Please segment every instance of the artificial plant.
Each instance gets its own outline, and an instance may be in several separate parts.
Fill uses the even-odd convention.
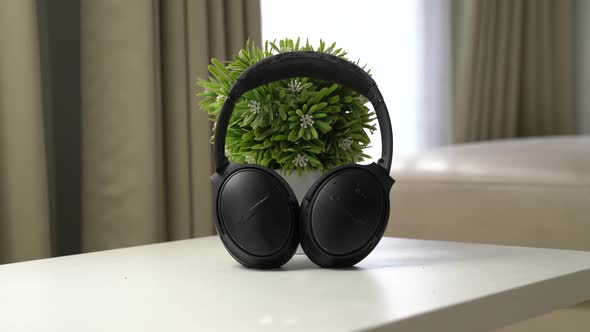
[[[236,104],[228,127],[226,141],[226,153],[231,161],[241,163],[253,163],[279,170],[289,174],[296,169],[300,175],[305,170],[317,169],[322,172],[338,165],[362,161],[366,156],[362,151],[369,146],[370,140],[366,130],[374,131],[374,112],[365,106],[367,99],[351,89],[326,81],[303,77],[274,82],[245,93]],[[199,85],[205,90],[198,95],[202,97],[200,104],[201,108],[209,113],[211,121],[215,122],[230,88],[242,72],[251,65],[265,58],[282,52],[299,51],[314,51],[314,47],[308,42],[301,46],[300,40],[284,39],[277,42],[266,42],[262,49],[249,42],[231,61],[223,62],[213,58],[208,68],[211,75],[208,80],[200,80]],[[346,53],[334,43],[327,47],[322,40],[315,51],[332,54],[346,59]]]

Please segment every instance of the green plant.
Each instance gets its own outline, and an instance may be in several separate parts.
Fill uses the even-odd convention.
[[[242,163],[253,163],[280,170],[289,174],[296,169],[299,173],[311,169],[318,169],[322,172],[337,165],[358,162],[367,157],[362,151],[371,143],[366,130],[374,131],[374,112],[366,107],[367,99],[354,91],[334,83],[304,77],[274,82],[245,93],[236,104],[229,124],[226,141],[226,153],[231,161]],[[242,71],[262,59],[278,53],[299,50],[313,51],[315,49],[308,42],[300,46],[300,40],[284,39],[278,45],[274,42],[266,42],[263,50],[248,42],[245,48],[233,56],[233,60],[223,63],[215,59],[211,60],[209,80],[200,80],[199,85],[205,89],[198,95],[202,97],[201,108],[209,113],[211,120],[215,122],[230,88]],[[321,40],[320,45],[315,51],[328,53],[344,58],[348,54],[334,43],[327,47]]]

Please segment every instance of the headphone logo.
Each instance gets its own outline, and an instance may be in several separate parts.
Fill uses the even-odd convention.
[[[330,193],[329,198],[332,201],[340,201],[342,200],[342,196],[340,194],[336,193]]]
[[[262,198],[257,202],[249,208],[246,214],[241,216],[239,221],[238,224],[242,225],[248,223],[256,214],[260,208],[266,205],[266,203],[270,197],[270,193]]]
[[[354,191],[355,195],[364,200],[365,199],[367,199],[367,196],[362,190],[358,183],[355,183],[355,186]]]
[[[367,224],[367,219],[363,217],[358,217],[353,214],[348,208],[344,207],[344,209],[346,213],[352,220],[354,225],[363,225]]]

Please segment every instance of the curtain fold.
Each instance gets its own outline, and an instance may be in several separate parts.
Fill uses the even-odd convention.
[[[213,57],[220,59],[230,59],[232,54],[236,53],[245,46],[246,41],[250,40],[261,46],[262,41],[261,32],[260,0],[227,0],[223,1],[211,0],[184,0],[185,6],[184,18],[187,40],[196,42],[187,42],[187,60],[185,73],[189,75],[186,83],[189,99],[189,107],[185,110],[189,117],[191,149],[190,169],[192,173],[191,189],[200,188],[199,192],[193,192],[191,196],[192,220],[191,226],[193,235],[209,235],[213,233],[212,214],[212,201],[209,177],[213,172],[212,147],[209,143],[211,135],[211,124],[206,113],[197,109],[199,101],[196,95],[196,91],[200,91],[196,84],[198,78],[206,78],[208,74],[207,67]],[[166,39],[176,38],[172,35],[167,35]],[[238,22],[233,20],[238,17],[242,17]],[[207,174],[207,176],[196,176],[196,174]],[[221,2],[223,8],[217,8]],[[169,5],[167,1],[161,2]]]
[[[50,247],[48,185],[42,102],[41,75],[36,7],[33,0],[0,1],[0,83],[0,263],[47,257],[51,255]]]
[[[243,47],[248,38],[260,44],[260,9],[258,1],[236,0],[121,1],[115,0],[94,1],[79,0],[79,20],[60,20],[59,15],[71,15],[73,11],[45,10],[51,28],[68,21],[68,29],[79,29],[79,50],[62,55],[55,49],[64,27],[48,30],[49,56],[54,59],[71,57],[72,64],[79,63],[79,95],[67,96],[50,87],[53,109],[49,119],[43,117],[41,85],[67,84],[57,79],[69,69],[55,65],[56,61],[40,61],[40,46],[34,0],[1,2],[0,44],[3,48],[0,64],[0,181],[0,263],[49,256],[51,235],[58,240],[58,254],[93,251],[214,234],[210,182],[212,167],[209,116],[198,109],[197,80],[208,76],[207,67],[212,57],[226,59]],[[44,138],[44,121],[70,135],[71,149],[58,131],[50,141]],[[49,197],[57,200],[54,227],[50,228]],[[42,82],[41,64],[50,66],[51,80]],[[58,102],[67,97],[79,100],[79,104]],[[77,120],[63,121],[73,110],[78,116]],[[67,213],[69,200],[78,213]],[[63,181],[69,169],[75,179]],[[54,179],[56,189],[46,187]],[[13,48],[14,52],[5,52],[6,46]]]
[[[573,85],[572,2],[568,0],[457,0],[453,2],[456,37],[454,37],[455,67],[453,130],[454,142],[463,142],[515,137],[548,135],[571,134],[575,133],[575,123],[572,91]]]
[[[155,5],[147,1],[129,1],[106,0],[102,1],[82,1],[80,11],[81,19],[81,58],[82,168],[82,251],[90,251],[163,241],[166,237],[164,226],[163,178],[160,99],[157,13]]]

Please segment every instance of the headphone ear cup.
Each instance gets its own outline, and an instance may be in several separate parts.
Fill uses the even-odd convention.
[[[378,176],[365,166],[357,165],[351,165],[335,169],[323,176],[309,191],[303,201],[300,213],[300,234],[302,247],[309,258],[319,266],[333,268],[350,267],[361,261],[372,251],[379,241],[387,225],[389,213],[389,191],[388,184],[380,181]]]
[[[276,268],[282,266],[294,255],[299,241],[297,224],[299,209],[296,197],[286,182],[277,174],[273,171],[259,166],[249,165],[237,169],[224,177],[217,191],[216,218],[216,224],[222,240],[226,248],[235,259],[247,267],[258,268]]]

